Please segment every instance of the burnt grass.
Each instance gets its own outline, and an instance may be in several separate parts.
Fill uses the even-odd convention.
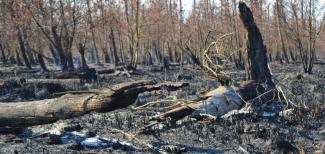
[[[141,73],[131,75],[131,79],[125,76],[110,76],[100,75],[99,80],[101,87],[108,87],[116,83],[145,79],[153,79],[159,82],[168,81],[185,81],[191,85],[176,92],[167,93],[155,92],[141,94],[133,106],[107,113],[91,113],[81,117],[59,121],[55,123],[37,127],[53,127],[57,124],[64,123],[66,132],[85,130],[89,133],[108,139],[115,139],[119,142],[125,142],[137,148],[126,148],[118,144],[104,148],[84,148],[77,142],[65,144],[56,141],[56,137],[50,134],[46,134],[34,137],[21,136],[21,131],[2,133],[0,137],[0,153],[156,153],[160,152],[175,153],[288,153],[324,153],[325,147],[325,95],[325,67],[317,64],[313,75],[302,74],[302,78],[298,77],[302,64],[289,64],[283,65],[274,63],[270,66],[276,82],[281,84],[288,97],[295,103],[307,106],[309,110],[290,119],[279,116],[271,117],[261,117],[253,114],[248,116],[239,116],[227,120],[220,118],[214,120],[204,119],[198,120],[190,116],[176,122],[172,121],[163,122],[150,127],[145,127],[155,122],[149,121],[149,117],[168,109],[167,104],[162,104],[135,111],[136,107],[152,101],[167,99],[190,99],[197,98],[201,92],[216,88],[218,84],[215,80],[210,78],[196,67],[186,66],[181,72],[179,68],[174,68],[168,71],[154,71],[149,67],[140,67]],[[3,92],[0,97],[2,102],[35,100],[47,98],[52,93],[70,90],[89,90],[96,88],[95,83],[78,84],[55,88],[38,98],[36,94],[45,89],[33,84],[24,89]],[[238,71],[230,65],[227,71],[233,79],[240,80],[245,77],[244,71]],[[28,78],[42,78],[42,73],[22,73],[17,76]],[[11,78],[15,75],[1,72],[2,79]],[[121,131],[134,136],[133,138],[120,132]]]

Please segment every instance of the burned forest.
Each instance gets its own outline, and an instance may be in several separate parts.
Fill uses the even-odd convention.
[[[0,0],[0,153],[163,153],[284,153],[301,154],[310,153],[325,154],[325,3],[321,0]]]

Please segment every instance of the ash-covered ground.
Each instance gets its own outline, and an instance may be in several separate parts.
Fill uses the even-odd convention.
[[[185,81],[191,85],[176,92],[168,93],[143,93],[133,105],[126,108],[106,113],[91,113],[81,117],[59,121],[53,124],[30,127],[12,132],[3,132],[0,136],[0,153],[291,153],[325,153],[325,68],[322,64],[315,66],[313,75],[301,74],[300,64],[288,64],[284,65],[272,63],[270,66],[276,83],[281,86],[287,96],[292,102],[309,108],[308,113],[297,114],[292,118],[287,118],[280,116],[261,116],[253,114],[235,116],[228,119],[219,118],[215,119],[199,119],[190,116],[175,122],[169,121],[156,124],[149,120],[151,116],[168,110],[172,104],[166,102],[140,109],[135,108],[143,104],[159,100],[190,100],[198,97],[201,92],[218,88],[218,82],[210,78],[196,67],[188,66],[181,70],[178,66],[168,71],[154,71],[149,67],[140,67],[143,74],[136,75],[132,74],[130,78],[126,76],[109,76],[101,75],[99,80],[102,87],[109,87],[114,84],[129,81],[144,79],[153,79],[159,82],[170,81]],[[98,87],[95,83],[71,83],[67,81],[65,89],[44,92],[44,87],[37,87],[37,85],[31,85],[27,88],[2,92],[0,98],[1,102],[29,101],[43,99],[51,93],[69,90],[90,90]],[[245,76],[245,72],[229,67],[227,72],[233,79],[242,80]],[[13,69],[13,67],[1,67],[1,79],[7,79],[18,75],[7,69]],[[41,73],[22,73],[17,76],[29,79],[41,77]]]

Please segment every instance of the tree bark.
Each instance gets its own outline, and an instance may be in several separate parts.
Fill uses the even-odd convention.
[[[18,66],[23,66],[23,62],[22,64],[18,50],[17,48],[15,51],[16,58],[16,62]]]
[[[272,80],[271,72],[270,71],[268,66],[267,51],[266,46],[265,46],[263,41],[262,36],[254,20],[254,18],[250,8],[247,7],[245,3],[241,2],[239,4],[240,17],[247,31],[248,39],[247,44],[248,62],[246,67],[249,67],[248,72],[245,73],[249,74],[248,79],[249,80],[255,80],[257,83],[262,84],[266,83],[266,89],[273,89],[275,86]]]
[[[20,29],[18,29],[18,41],[20,48],[21,53],[26,67],[29,69],[33,69],[32,68],[27,56],[26,51],[24,40],[24,39],[23,37]]]
[[[59,65],[59,59],[55,50],[53,47],[53,46],[50,42],[49,44],[49,48],[53,58],[53,62],[55,65]]]
[[[7,60],[4,49],[2,44],[0,42],[0,47],[2,60],[4,64],[7,64]]]
[[[114,60],[115,66],[118,66],[120,64],[120,60],[117,53],[117,49],[115,40],[113,28],[111,26],[110,31],[111,35],[109,36],[111,36],[112,48],[113,48]]]
[[[28,126],[52,123],[58,120],[71,118],[81,116],[88,113],[92,111],[101,112],[107,112],[121,108],[126,107],[134,103],[138,96],[138,94],[143,92],[160,90],[165,88],[169,91],[174,91],[178,89],[188,85],[184,83],[167,83],[157,84],[153,81],[143,80],[145,81],[138,81],[126,83],[119,84],[112,87],[112,89],[106,89],[95,94],[90,94],[72,95],[68,94],[58,98],[45,100],[28,102],[6,103],[0,103],[0,128],[20,128]]]
[[[81,43],[80,42],[78,48],[81,58],[81,68],[84,69],[88,69],[89,68],[86,61],[85,56],[85,45],[84,45]]]
[[[37,55],[40,66],[43,72],[48,72],[48,70],[45,63],[42,55],[38,53]]]
[[[277,29],[279,38],[280,38],[282,50],[283,55],[285,59],[286,63],[289,63],[289,60],[287,52],[284,41],[283,34],[281,28],[282,28],[281,24],[280,19],[281,14],[283,13],[280,7],[283,7],[279,5],[283,4],[282,3],[282,1],[279,2],[279,0],[276,0],[276,11],[277,17],[276,15],[277,21],[276,19],[277,25]]]

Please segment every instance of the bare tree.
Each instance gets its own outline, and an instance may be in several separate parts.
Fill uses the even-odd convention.
[[[95,28],[95,24],[93,23],[92,10],[90,2],[90,0],[88,0],[86,1],[87,5],[87,9],[88,19],[88,23],[90,28],[92,40],[92,42],[95,52],[96,64],[100,65],[101,64],[99,56],[99,54],[96,43]]]
[[[69,1],[65,3],[64,0],[60,0],[57,2],[50,0],[46,6],[41,3],[29,3],[25,2],[32,17],[37,26],[55,49],[59,56],[60,62],[61,70],[66,71],[74,69],[72,53],[71,49],[73,44],[77,23],[76,8],[76,1],[74,0],[71,2]],[[48,26],[47,23],[51,23]]]

